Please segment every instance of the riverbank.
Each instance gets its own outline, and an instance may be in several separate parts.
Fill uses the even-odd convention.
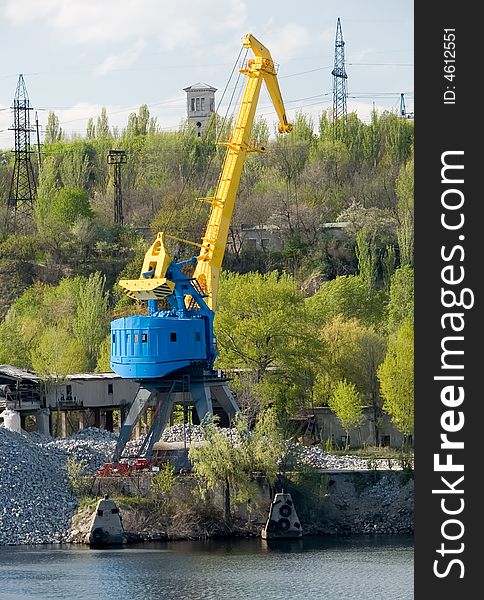
[[[413,474],[408,472],[380,471],[353,472],[316,472],[303,476],[299,473],[288,474],[283,482],[285,490],[291,492],[305,535],[413,534],[414,504],[414,485]],[[223,498],[220,491],[201,499],[198,493],[196,480],[188,475],[177,478],[174,488],[169,494],[156,500],[146,495],[123,496],[119,492],[136,488],[143,491],[149,483],[149,475],[138,477],[136,482],[115,478],[98,482],[101,492],[110,492],[118,503],[126,532],[131,543],[149,542],[155,540],[190,540],[225,537],[258,537],[266,521],[272,497],[272,490],[262,479],[258,483],[257,490],[250,502],[241,503],[235,507],[233,517],[229,522],[223,516]],[[84,543],[97,499],[93,498],[85,502],[74,516],[70,534],[66,540],[75,543]]]
[[[119,499],[124,524],[132,540],[143,541],[155,539],[201,539],[225,536],[258,536],[267,518],[274,490],[262,479],[256,481],[250,502],[237,502],[236,489],[233,499],[233,517],[229,522],[224,518],[222,489],[216,490],[202,497],[195,478],[190,475],[174,475],[172,489],[161,492],[153,490],[153,474],[147,473],[127,478],[113,477],[95,477],[95,470],[112,455],[117,436],[101,430],[85,430],[67,438],[52,438],[36,434],[16,433],[0,427],[0,545],[61,543],[81,540],[98,498],[106,494]],[[361,458],[349,456],[340,457],[317,448],[302,447],[298,469],[287,473],[279,484],[293,495],[298,514],[306,534],[334,535],[373,533],[413,533],[413,476],[411,472],[398,469],[398,461],[371,461],[372,470],[364,469],[368,462]],[[73,479],[66,470],[67,461],[83,461],[89,473],[82,479],[81,489],[73,490]]]

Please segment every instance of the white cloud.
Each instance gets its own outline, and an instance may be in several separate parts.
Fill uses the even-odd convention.
[[[113,70],[127,68],[133,65],[146,47],[146,43],[143,39],[139,39],[136,43],[121,54],[108,56],[95,70],[95,74],[98,76],[103,76]]]
[[[34,22],[46,29],[52,28],[66,41],[74,43],[111,42],[122,42],[130,39],[151,36],[157,38],[163,49],[171,50],[177,47],[193,45],[213,34],[228,29],[239,28],[245,20],[247,9],[245,0],[206,0],[202,2],[193,2],[193,0],[178,0],[174,2],[163,2],[157,0],[75,0],[5,0],[3,12],[6,18],[13,24],[19,26]],[[215,20],[214,15],[220,15]]]
[[[263,43],[270,51],[275,62],[283,62],[298,56],[311,42],[311,36],[309,30],[295,23],[289,23],[276,30],[274,25],[264,33]]]

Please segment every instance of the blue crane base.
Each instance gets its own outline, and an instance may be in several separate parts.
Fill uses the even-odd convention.
[[[175,371],[193,364],[205,363],[210,367],[207,355],[207,320],[203,318],[187,317],[130,316],[117,319],[111,322],[111,369],[122,377],[137,379],[157,379],[162,378]]]
[[[163,378],[143,380],[120,431],[116,448],[111,462],[115,465],[119,463],[127,444],[138,421],[148,408],[152,408],[152,424],[136,457],[152,458],[154,445],[160,438],[172,414],[175,405],[194,406],[200,421],[209,416],[214,414],[214,407],[222,410],[231,418],[240,411],[228,387],[226,378],[218,376],[214,370],[204,370],[191,367],[174,372]]]

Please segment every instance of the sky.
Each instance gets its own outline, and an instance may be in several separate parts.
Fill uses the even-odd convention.
[[[88,117],[98,117],[102,107],[106,107],[110,124],[121,129],[126,126],[129,114],[145,103],[163,130],[175,130],[186,116],[186,96],[182,89],[194,83],[203,82],[218,88],[217,104],[240,52],[242,36],[251,32],[268,48],[279,67],[277,74],[289,119],[299,110],[312,116],[315,121],[332,103],[332,71],[337,17],[341,18],[348,78],[348,111],[356,111],[361,120],[368,121],[373,105],[379,112],[399,109],[400,94],[404,92],[407,111],[413,112],[413,0],[160,0],[0,0],[0,148],[13,148],[13,132],[8,130],[13,121],[11,107],[19,74],[23,73],[32,107],[37,111],[42,135],[50,111],[55,112],[66,134],[85,134]],[[268,95],[264,92],[259,100],[258,114],[264,116],[272,127],[276,117]],[[225,99],[218,111],[225,113]]]

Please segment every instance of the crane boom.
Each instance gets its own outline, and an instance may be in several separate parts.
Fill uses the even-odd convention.
[[[250,137],[262,83],[265,82],[279,119],[279,132],[284,133],[292,130],[292,125],[288,123],[277,79],[277,72],[269,50],[249,33],[243,40],[243,46],[252,49],[255,57],[248,60],[240,72],[248,77],[239,113],[229,141],[225,143],[227,149],[222,169],[214,196],[210,201],[212,206],[202,244],[193,276],[207,295],[206,303],[213,311],[216,305],[219,277],[226,245],[234,206],[243,166],[247,153],[258,150],[250,146]]]

